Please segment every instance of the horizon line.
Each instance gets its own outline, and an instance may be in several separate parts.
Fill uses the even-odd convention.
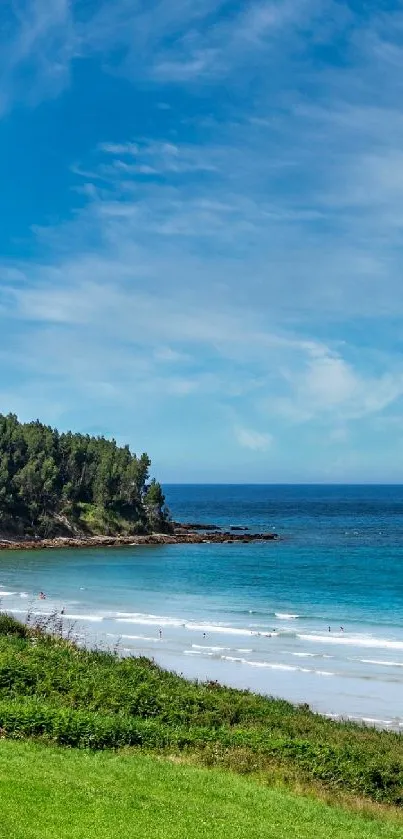
[[[362,487],[370,486],[377,487],[403,487],[403,481],[399,482],[344,482],[321,482],[317,481],[283,482],[205,482],[197,481],[193,482],[169,481],[160,480],[160,484],[167,486],[274,486],[324,486],[328,487],[339,486]]]

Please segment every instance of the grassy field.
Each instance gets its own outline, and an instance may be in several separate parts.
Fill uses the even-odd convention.
[[[129,839],[260,839],[366,839],[402,839],[403,827],[392,821],[372,819],[301,796],[264,787],[228,772],[195,768],[136,753],[87,752],[33,743],[2,740],[0,744],[0,835],[12,839]]]

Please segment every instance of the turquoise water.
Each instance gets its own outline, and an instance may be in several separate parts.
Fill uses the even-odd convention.
[[[0,596],[3,607],[23,617],[28,608],[41,613],[64,607],[66,625],[72,622],[88,641],[113,646],[118,643],[122,654],[143,653],[186,675],[213,679],[310,704],[324,713],[362,718],[384,726],[403,729],[403,487],[170,486],[165,489],[173,516],[176,520],[247,526],[252,530],[275,530],[283,538],[272,543],[147,546],[120,549],[2,553],[0,557]],[[47,601],[37,601],[40,589],[47,593]]]

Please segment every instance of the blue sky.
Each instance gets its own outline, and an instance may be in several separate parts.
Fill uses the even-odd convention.
[[[323,0],[96,0],[12,0],[0,9],[0,410],[85,432],[109,435],[151,455],[156,473],[163,481],[275,482],[314,481],[401,481],[403,473],[403,300],[402,277],[403,193],[403,3],[386,1],[369,4]]]

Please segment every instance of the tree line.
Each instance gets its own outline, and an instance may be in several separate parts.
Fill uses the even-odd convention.
[[[151,530],[169,528],[169,518],[161,486],[153,479],[150,483],[149,474],[151,462],[147,454],[137,455],[131,452],[128,445],[118,446],[115,440],[69,432],[61,433],[37,420],[22,424],[14,414],[0,415],[0,529],[47,535],[79,524],[88,529],[105,527],[117,531],[122,524],[130,532],[147,532]]]

